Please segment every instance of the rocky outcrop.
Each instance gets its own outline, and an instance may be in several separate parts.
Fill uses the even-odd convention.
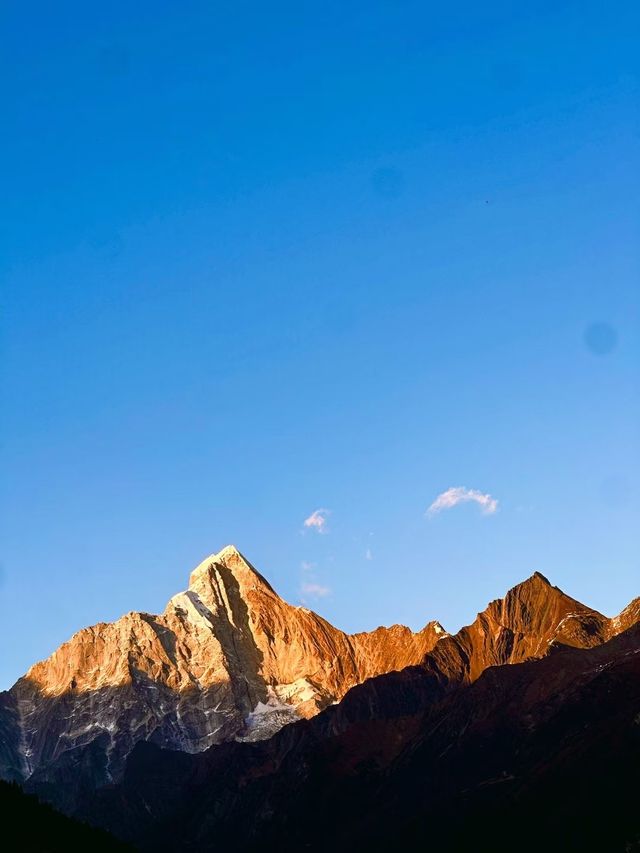
[[[609,632],[610,636],[615,636],[640,622],[640,596],[631,601],[629,605],[617,616],[610,620]]]
[[[172,597],[161,616],[132,612],[112,624],[103,623],[81,630],[44,661],[36,664],[0,699],[0,730],[7,734],[0,756],[4,778],[46,780],[72,775],[79,762],[93,785],[118,778],[127,755],[140,739],[191,753],[233,739],[255,740],[269,736],[287,723],[313,715],[341,699],[351,687],[374,675],[420,662],[445,632],[438,623],[431,623],[416,635],[400,625],[350,637],[308,609],[288,604],[232,545],[206,559],[192,572],[187,590]]]

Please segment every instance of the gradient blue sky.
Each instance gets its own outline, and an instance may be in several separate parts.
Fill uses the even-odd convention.
[[[453,630],[533,570],[610,615],[638,593],[640,179],[638,3],[540,2],[165,3],[146,3],[3,3],[0,11],[2,134],[1,274],[2,278],[2,538],[0,596],[0,684],[5,686],[79,628],[133,609],[160,611],[202,557],[233,541],[292,603],[302,599],[340,627],[354,631],[400,620],[416,628],[434,617]],[[499,501],[492,515],[471,502],[424,517],[435,496],[455,485],[479,490]],[[302,525],[317,508],[331,509],[325,534]],[[305,583],[331,590],[322,597],[301,591]]]

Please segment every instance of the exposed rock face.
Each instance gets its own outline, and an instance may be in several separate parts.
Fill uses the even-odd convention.
[[[180,765],[189,776],[203,765],[188,756],[225,743],[225,755],[270,737],[289,723],[315,717],[312,728],[293,726],[271,754],[276,768],[295,743],[304,767],[307,744],[349,737],[349,751],[339,760],[341,771],[358,773],[360,764],[394,761],[409,744],[423,715],[451,695],[476,682],[487,669],[543,657],[568,646],[587,650],[601,645],[633,625],[640,616],[640,599],[612,620],[574,600],[537,573],[486,607],[473,623],[452,637],[435,621],[416,634],[400,625],[349,636],[307,609],[286,604],[235,548],[229,547],[205,560],[192,573],[187,590],[171,598],[163,614],[130,613],[112,624],[101,624],[82,630],[45,661],[37,664],[8,692],[0,695],[0,776],[27,782],[27,787],[66,810],[92,817],[91,791],[120,781],[130,753],[138,742],[181,751]],[[174,782],[158,788],[160,811],[176,792]],[[136,813],[134,825],[159,817],[147,809],[149,798],[146,793],[141,815]]]
[[[629,605],[617,616],[610,620],[610,635],[614,636],[627,630],[634,625],[640,622],[640,596],[631,601]]]
[[[553,655],[518,665],[489,668],[479,679],[402,718],[361,720],[332,735],[320,724],[324,714],[258,744],[230,744],[197,756],[180,757],[148,747],[133,755],[124,783],[109,807],[112,821],[119,829],[126,818],[142,850],[191,851],[216,846],[232,851],[384,851],[391,849],[461,851],[623,851],[639,849],[640,821],[637,805],[637,763],[640,758],[640,631],[635,628],[596,649],[563,648]],[[151,777],[157,784],[150,801],[144,781]],[[316,823],[319,802],[327,819]],[[355,690],[367,692],[370,681]]]
[[[474,682],[487,667],[516,663],[546,655],[554,643],[581,648],[589,648],[599,645],[621,631],[628,620],[622,615],[610,619],[575,600],[550,583],[542,574],[536,572],[526,581],[512,588],[503,599],[492,601],[470,626],[464,627],[453,637],[444,637],[430,657],[430,662],[451,681]]]
[[[228,743],[195,755],[179,754],[140,743],[130,756],[122,783],[78,801],[78,814],[133,841],[144,850],[191,851],[217,848],[244,853],[252,851],[435,849],[439,851],[588,850],[635,851],[640,841],[640,818],[637,807],[637,763],[640,758],[640,629],[637,602],[611,621],[570,598],[536,574],[488,608],[456,636],[441,639],[420,665],[376,677],[353,688],[340,703],[259,743]]]
[[[48,659],[33,666],[0,701],[0,731],[7,739],[0,754],[1,772],[6,778],[48,780],[57,772],[70,775],[79,762],[93,784],[117,778],[127,755],[138,740],[193,753],[232,739],[255,740],[269,736],[285,724],[313,714],[341,699],[351,687],[372,676],[419,662],[445,632],[438,623],[430,623],[417,634],[399,625],[349,637],[309,610],[287,604],[233,546],[203,561],[191,574],[188,589],[172,598],[161,616],[131,612],[112,624],[102,623],[78,632]]]

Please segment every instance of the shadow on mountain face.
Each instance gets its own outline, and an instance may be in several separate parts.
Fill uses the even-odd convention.
[[[249,610],[236,576],[225,564],[216,566],[216,572],[220,577],[220,581],[214,580],[220,599],[228,601],[232,617],[217,615],[207,611],[215,635],[227,650],[227,660],[232,678],[236,704],[248,713],[260,702],[265,702],[267,698],[264,682],[260,677],[264,656],[255,641],[251,628]],[[194,596],[193,592],[189,590],[186,595]]]
[[[490,605],[455,636],[443,635],[419,665],[366,680],[315,718],[287,726],[268,741],[236,743],[237,727],[226,731],[228,742],[193,755],[179,738],[200,732],[217,706],[216,690],[177,694],[136,668],[135,684],[37,697],[38,727],[27,727],[41,760],[25,786],[53,804],[150,851],[270,851],[384,849],[400,842],[411,849],[436,845],[438,850],[579,850],[595,839],[608,839],[605,850],[634,850],[635,814],[627,791],[634,791],[633,767],[638,755],[637,733],[640,627],[630,628],[640,614],[638,599],[612,620],[570,598],[537,573]],[[229,669],[240,685],[228,707],[249,706],[255,700],[250,683],[260,664],[260,650],[247,643],[248,611],[235,576],[217,569],[211,593],[225,599],[224,619],[207,610],[207,620],[224,641]],[[16,737],[25,731],[24,703],[30,696],[27,678],[1,699],[0,727]],[[107,726],[112,707],[123,710],[113,731]],[[70,721],[85,736],[65,742]],[[188,598],[180,606],[202,608],[207,602]],[[3,748],[0,758],[15,762],[21,756]]]
[[[19,782],[69,813],[75,811],[78,797],[100,786],[110,784],[121,776],[126,758],[137,741],[142,740],[164,747],[192,751],[194,745],[214,727],[222,739],[231,739],[242,725],[244,719],[257,704],[267,700],[266,686],[259,676],[263,656],[249,628],[249,613],[236,578],[225,566],[216,568],[224,580],[224,592],[218,587],[218,594],[228,602],[233,618],[206,610],[216,636],[224,641],[231,680],[212,683],[204,688],[195,682],[178,691],[152,678],[146,672],[129,661],[130,682],[88,690],[78,688],[74,679],[64,691],[45,692],[37,681],[27,674],[8,691],[0,693],[0,778]],[[137,614],[140,620],[154,631],[169,660],[175,660],[177,638],[150,614]],[[188,590],[186,596],[200,608],[205,606]]]
[[[196,756],[179,755],[140,743],[130,758],[122,784],[87,801],[84,816],[134,841],[147,851],[192,851],[218,848],[227,851],[337,851],[406,849],[448,851],[625,851],[640,850],[640,825],[638,769],[640,765],[640,625],[595,649],[556,648],[546,659],[488,669],[474,684],[448,691],[420,672],[398,673],[368,682],[353,690],[341,704],[311,720],[287,727],[269,741],[253,744],[225,744]],[[366,696],[373,687],[382,694],[388,680],[391,694],[405,698],[406,715],[397,704],[392,718],[379,716],[386,704]],[[415,710],[428,679],[430,703]],[[367,707],[379,715],[367,719]]]

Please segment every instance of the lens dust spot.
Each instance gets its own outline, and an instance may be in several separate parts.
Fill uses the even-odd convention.
[[[586,330],[584,334],[584,341],[587,348],[594,354],[598,356],[602,356],[609,355],[617,347],[618,337],[616,331],[611,325],[605,322],[598,322],[590,325]]]

